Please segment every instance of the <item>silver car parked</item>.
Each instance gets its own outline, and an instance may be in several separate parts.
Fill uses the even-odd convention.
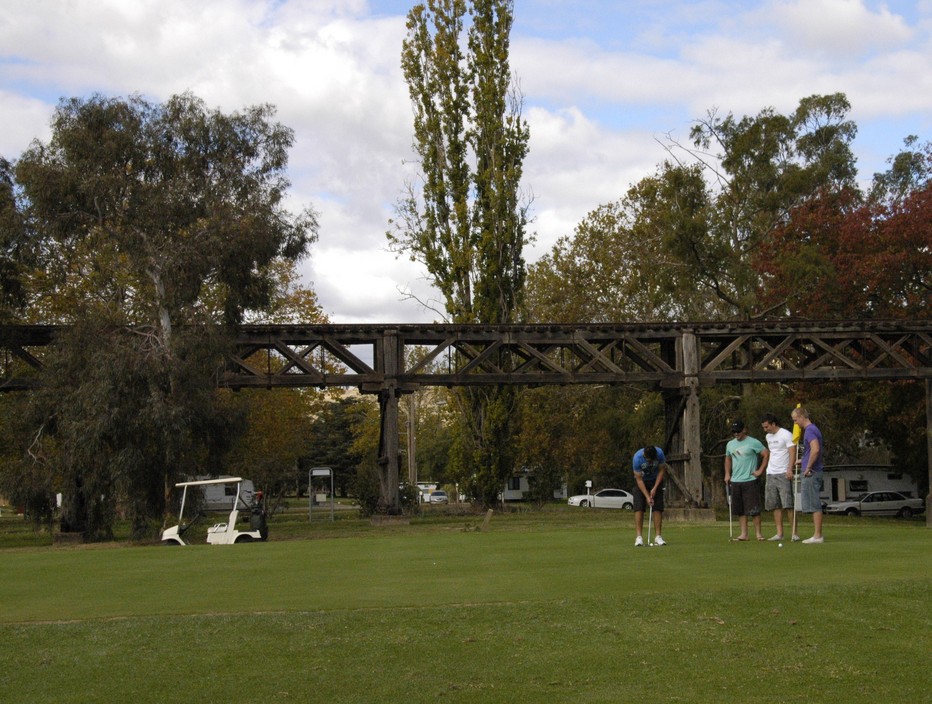
[[[878,491],[868,493],[851,500],[831,502],[826,505],[825,512],[830,514],[863,515],[894,515],[908,518],[925,510],[924,501],[920,498],[908,498],[897,492],[889,491]]]

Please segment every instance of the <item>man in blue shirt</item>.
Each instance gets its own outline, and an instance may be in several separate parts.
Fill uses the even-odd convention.
[[[814,536],[802,541],[805,544],[820,544],[824,542],[822,530],[823,518],[821,499],[821,492],[823,485],[823,466],[824,445],[821,430],[810,420],[808,411],[804,408],[798,407],[792,411],[792,419],[803,431],[803,445],[800,472],[802,476],[801,485],[801,512],[813,514]]]
[[[634,506],[637,537],[636,535],[635,547],[644,545],[642,534],[644,512],[649,504],[652,508],[653,521],[656,537],[653,544],[660,546],[667,545],[661,535],[663,510],[664,510],[662,483],[668,468],[662,448],[652,446],[648,446],[636,451],[632,461],[637,490],[634,495]]]

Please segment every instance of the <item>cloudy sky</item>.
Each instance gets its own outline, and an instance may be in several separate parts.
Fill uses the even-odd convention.
[[[188,90],[225,112],[262,102],[276,105],[279,120],[296,131],[290,171],[295,211],[310,203],[321,215],[320,240],[302,270],[333,322],[416,322],[437,320],[437,314],[412,300],[435,298],[418,266],[387,251],[385,235],[393,205],[411,172],[411,110],[399,63],[405,16],[415,0],[0,0],[0,155],[15,160],[33,139],[48,140],[50,116],[60,97],[140,93],[155,101]],[[848,95],[859,131],[855,145],[862,180],[868,181],[900,147],[907,134],[932,139],[932,0],[516,0],[511,59],[523,91],[531,138],[523,188],[532,195],[535,243],[525,254],[533,262],[596,206],[616,199],[666,157],[663,144],[670,137],[685,140],[693,121],[714,108],[744,116],[769,106],[788,113],[807,95],[842,91]]]

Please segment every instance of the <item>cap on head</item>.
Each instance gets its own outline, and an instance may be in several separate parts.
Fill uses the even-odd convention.
[[[743,420],[737,420],[732,423],[731,428],[731,433],[738,433],[742,432],[745,428],[745,424]]]

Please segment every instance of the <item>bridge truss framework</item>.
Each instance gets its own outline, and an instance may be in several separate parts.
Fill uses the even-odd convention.
[[[699,387],[720,383],[916,380],[925,382],[929,469],[932,473],[932,320],[906,321],[795,321],[483,326],[431,324],[319,325],[243,325],[236,329],[234,351],[218,378],[219,385],[235,388],[260,387],[353,387],[379,398],[381,413],[380,453],[383,499],[390,507],[398,505],[399,453],[399,397],[427,386],[569,385],[576,384],[634,384],[661,391],[665,404],[666,428],[665,444],[680,500],[687,506],[704,506],[701,464]],[[5,371],[0,390],[26,389],[36,385],[35,369],[41,369],[42,348],[52,343],[60,328],[52,326],[4,326],[0,328],[0,349],[6,350]]]

